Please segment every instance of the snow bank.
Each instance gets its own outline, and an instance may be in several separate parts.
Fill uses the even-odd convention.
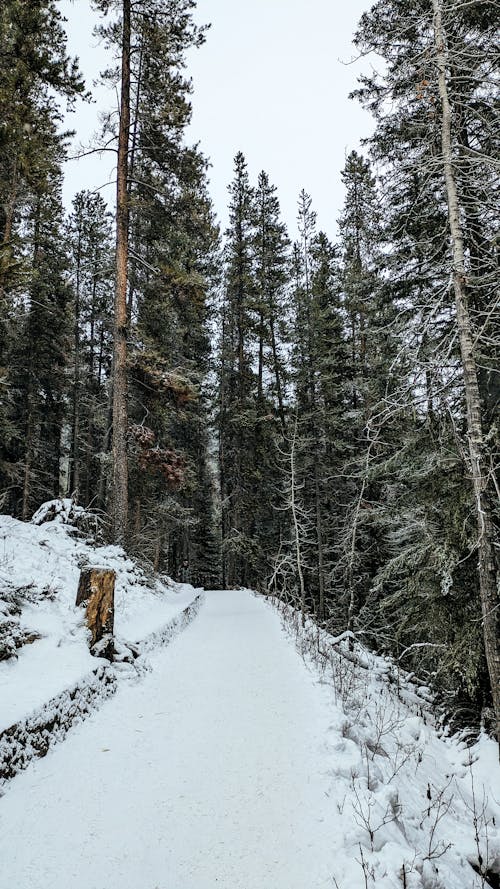
[[[359,656],[348,649],[348,640],[335,639],[309,622],[303,629],[295,613],[288,609],[282,613],[285,628],[295,636],[296,645],[305,660],[332,692],[332,719],[327,744],[330,755],[329,792],[338,809],[334,830],[339,833],[341,850],[331,884],[340,889],[363,886],[367,889],[475,889],[500,886],[500,770],[497,744],[484,734],[471,747],[458,737],[448,737],[435,720],[427,691],[413,685],[409,674],[395,672],[392,664],[359,646]]]
[[[66,689],[27,717],[0,733],[0,786],[28,766],[33,759],[44,756],[52,746],[63,739],[71,727],[84,719],[102,703],[116,692],[121,679],[136,679],[149,670],[149,664],[140,655],[171,642],[197,615],[203,599],[202,595],[198,595],[167,624],[134,646],[138,659],[131,665],[123,661],[111,664],[105,662],[83,677],[71,687]]]
[[[103,565],[116,571],[115,606],[115,632],[119,640],[136,643],[168,624],[193,601],[198,591],[187,585],[171,585],[149,577],[117,546],[96,546],[81,537],[75,525],[86,519],[84,511],[68,499],[44,504],[36,513],[31,523],[21,522],[8,516],[0,516],[0,621],[11,620],[13,611],[23,630],[41,637],[17,650],[16,657],[0,661],[0,732],[38,709],[105,663],[89,654],[83,610],[74,606],[80,569],[88,565]]]

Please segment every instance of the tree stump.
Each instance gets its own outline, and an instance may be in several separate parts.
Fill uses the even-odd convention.
[[[86,605],[86,621],[91,633],[90,650],[93,655],[103,657],[112,660],[114,651],[113,637],[114,619],[114,592],[116,575],[114,570],[102,568],[90,567],[81,570],[76,601],[77,606]]]

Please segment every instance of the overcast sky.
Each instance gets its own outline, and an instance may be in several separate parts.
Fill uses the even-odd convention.
[[[339,175],[347,152],[359,147],[360,139],[371,133],[371,117],[347,97],[361,69],[361,63],[348,64],[353,55],[352,36],[361,13],[371,5],[367,0],[352,0],[347,4],[330,0],[198,0],[197,21],[212,23],[204,46],[188,55],[188,72],[193,80],[193,119],[188,138],[199,143],[211,162],[210,187],[219,221],[226,225],[227,186],[233,175],[233,157],[239,149],[245,154],[253,182],[263,168],[278,187],[283,215],[294,237],[298,194],[302,187],[311,194],[320,226],[332,236],[344,197]],[[61,9],[68,18],[69,51],[79,57],[88,86],[109,61],[91,32],[96,21],[87,0],[60,0]],[[67,205],[79,188],[96,188],[114,177],[111,155],[69,163],[64,192]],[[114,94],[98,89],[94,106],[80,105],[68,123],[78,132],[78,139],[88,141],[96,127],[98,110],[106,110],[117,102]],[[104,187],[103,196],[112,201],[114,185]]]

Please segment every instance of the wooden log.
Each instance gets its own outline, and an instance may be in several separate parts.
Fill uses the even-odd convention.
[[[114,593],[116,574],[114,570],[105,568],[92,567],[81,570],[76,601],[77,606],[86,605],[86,621],[91,633],[90,650],[92,654],[112,660],[114,651],[113,637],[114,621]]]

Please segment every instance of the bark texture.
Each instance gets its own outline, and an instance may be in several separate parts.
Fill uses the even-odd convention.
[[[114,618],[114,605],[115,573],[112,569],[96,568],[86,568],[81,571],[76,601],[76,606],[85,605],[87,625],[91,632],[91,638],[90,649],[93,654],[112,660],[114,648],[113,640]]]
[[[302,548],[302,533],[296,496],[297,487],[296,474],[296,462],[297,422],[297,416],[295,420],[294,432],[291,444],[290,459],[290,503],[293,525],[294,542],[297,573],[299,580],[299,587],[301,618],[302,626],[305,627],[306,595],[305,582],[303,569]]]
[[[483,624],[484,646],[492,693],[497,738],[500,742],[500,674],[499,601],[495,552],[495,530],[489,492],[489,468],[482,419],[482,411],[475,354],[475,338],[468,306],[464,241],[462,225],[462,215],[453,161],[452,138],[452,110],[448,93],[447,76],[449,63],[441,0],[433,0],[435,49],[438,72],[438,82],[441,105],[441,135],[443,172],[446,185],[449,227],[452,241],[453,268],[452,272],[456,311],[456,321],[460,347],[467,414],[467,432],[472,482],[475,498],[478,528],[479,579]]]
[[[130,119],[130,54],[131,32],[131,0],[123,0],[123,27],[120,116],[117,169],[116,250],[116,284],[114,314],[113,383],[113,523],[114,541],[124,545],[126,538],[128,510],[128,471],[127,448],[128,417],[127,406],[127,336],[128,322],[127,299],[129,231],[128,170],[128,158]]]

